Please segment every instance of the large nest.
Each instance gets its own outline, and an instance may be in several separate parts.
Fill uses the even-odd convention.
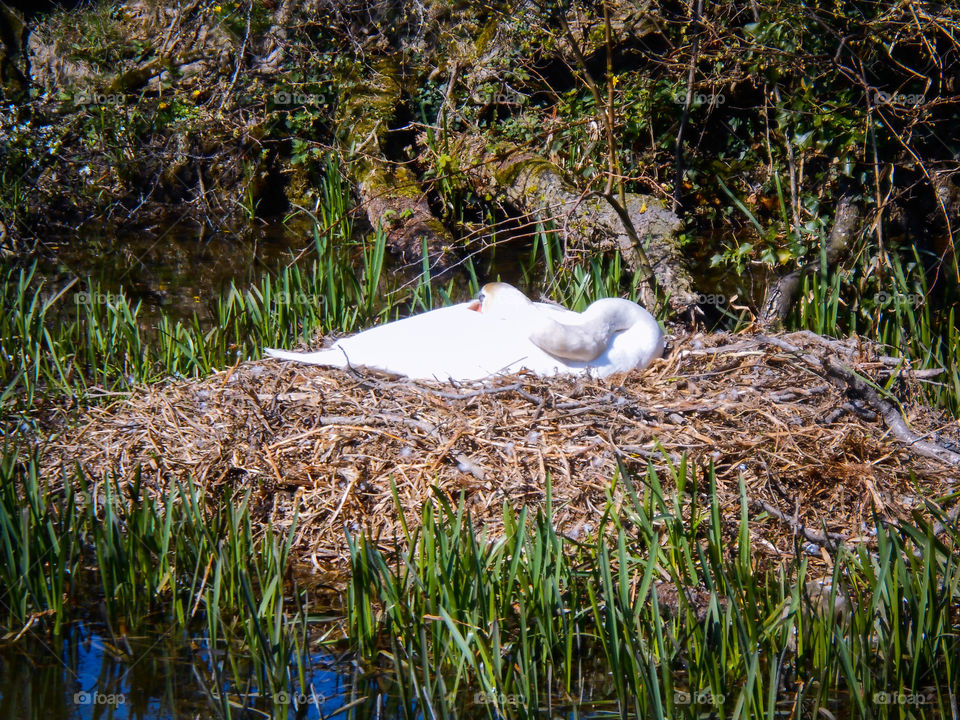
[[[697,335],[679,340],[667,359],[655,362],[648,370],[609,380],[512,376],[479,386],[434,385],[276,361],[249,362],[198,381],[177,381],[141,389],[109,407],[96,407],[52,446],[47,463],[78,464],[93,477],[118,474],[124,483],[141,467],[146,484],[159,494],[187,476],[209,496],[231,501],[237,491],[250,491],[255,519],[287,529],[297,513],[295,552],[324,570],[342,569],[348,557],[344,529],[373,531],[385,540],[402,535],[399,512],[416,528],[423,504],[440,492],[456,504],[463,496],[477,523],[495,532],[500,527],[503,505],[540,507],[551,477],[556,521],[559,531],[580,539],[595,531],[619,463],[635,471],[651,463],[663,470],[686,454],[701,470],[712,462],[724,521],[734,534],[740,517],[740,477],[745,481],[755,550],[771,561],[795,556],[798,548],[818,559],[840,543],[870,542],[874,516],[895,523],[957,489],[957,423],[915,400],[923,374],[896,368],[871,345],[827,340],[806,332],[785,336]],[[886,382],[896,373],[892,386],[899,401],[882,398],[863,378]],[[660,480],[669,493],[672,474],[661,471]]]

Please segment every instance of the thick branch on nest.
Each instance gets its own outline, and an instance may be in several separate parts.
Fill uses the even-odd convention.
[[[881,398],[875,389],[860,376],[841,364],[833,356],[819,357],[804,352],[798,347],[778,338],[759,336],[761,341],[795,354],[810,366],[822,371],[825,377],[846,390],[853,398],[863,400],[882,417],[886,425],[893,435],[911,451],[917,454],[955,466],[960,466],[960,454],[935,443],[927,441],[908,427],[902,415],[891,402]]]

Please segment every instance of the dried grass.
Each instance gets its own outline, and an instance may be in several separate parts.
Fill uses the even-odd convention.
[[[496,532],[504,504],[536,507],[544,502],[547,474],[553,478],[556,520],[562,532],[579,539],[595,531],[619,457],[629,468],[642,470],[650,461],[662,469],[685,453],[700,467],[714,461],[720,504],[732,538],[740,518],[738,477],[743,475],[750,504],[755,552],[771,563],[794,555],[797,546],[825,565],[831,542],[871,542],[873,515],[890,522],[907,519],[929,499],[957,491],[958,467],[940,459],[924,457],[891,436],[876,409],[863,406],[809,361],[830,356],[869,379],[890,376],[889,364],[872,345],[822,340],[806,332],[779,338],[804,350],[806,360],[755,335],[697,335],[680,338],[669,357],[647,370],[611,381],[523,376],[500,379],[490,386],[433,385],[274,361],[249,362],[199,381],[178,381],[145,387],[109,407],[94,408],[55,442],[46,456],[48,466],[77,463],[94,477],[115,471],[127,483],[141,464],[146,485],[160,494],[176,479],[189,475],[203,491],[228,501],[249,488],[256,520],[287,529],[299,507],[294,553],[325,571],[343,570],[347,556],[344,529],[378,531],[385,542],[402,533],[391,490],[393,480],[408,524],[416,527],[423,504],[439,491],[456,504],[462,492],[477,522]],[[905,372],[894,386],[911,429],[929,441],[957,445],[957,422],[915,401],[918,379]],[[662,482],[669,488],[669,473],[661,473]]]

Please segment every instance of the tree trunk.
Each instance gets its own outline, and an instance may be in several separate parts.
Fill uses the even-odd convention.
[[[803,279],[808,273],[820,271],[821,261],[817,259],[775,280],[767,288],[758,324],[764,327],[781,325],[789,314]],[[826,258],[828,267],[834,267],[846,254],[850,241],[859,229],[860,209],[849,197],[842,197],[838,203],[834,223],[827,241]]]
[[[22,15],[17,11],[0,2],[0,99],[7,100],[18,100],[27,92],[28,82],[20,66],[22,62],[22,54],[26,32],[26,26]]]
[[[426,200],[426,194],[413,173],[403,165],[389,160],[383,152],[384,140],[389,131],[389,124],[401,99],[401,86],[398,78],[399,70],[391,60],[385,59],[378,63],[373,73],[367,73],[362,81],[355,78],[346,79],[354,88],[345,94],[338,123],[342,130],[338,140],[347,158],[351,173],[359,189],[364,209],[372,226],[382,228],[386,235],[388,248],[399,254],[403,262],[420,261],[425,246],[432,267],[443,271],[455,261],[453,238],[442,223],[434,217]]]
[[[469,179],[481,195],[487,192],[500,196],[520,212],[533,218],[551,221],[568,247],[619,251],[630,270],[646,280],[651,270],[655,279],[647,289],[658,289],[669,296],[669,304],[674,310],[684,311],[696,303],[692,280],[676,238],[682,223],[661,201],[651,196],[631,193],[626,195],[626,207],[622,208],[630,223],[625,223],[617,208],[606,198],[597,193],[578,189],[566,180],[558,166],[538,155],[515,146],[503,143],[491,149],[482,137],[462,136],[454,144]]]

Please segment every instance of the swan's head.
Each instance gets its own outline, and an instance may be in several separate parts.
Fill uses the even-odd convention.
[[[470,304],[470,308],[478,311],[487,316],[504,319],[510,317],[520,310],[531,305],[530,300],[521,292],[511,285],[501,282],[487,283],[482,287],[476,299]]]

